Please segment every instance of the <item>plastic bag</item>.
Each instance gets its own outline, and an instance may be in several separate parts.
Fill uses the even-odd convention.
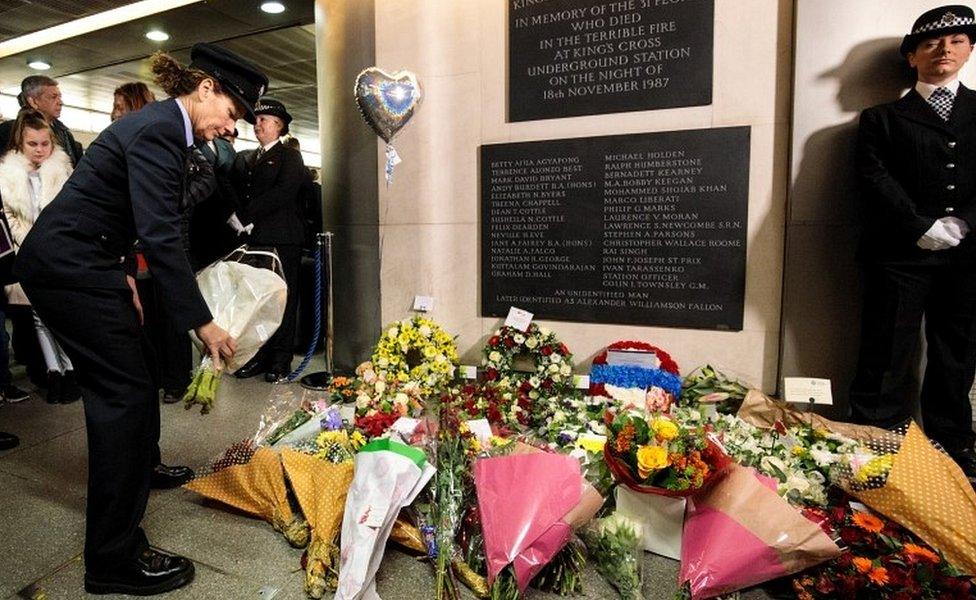
[[[257,250],[242,246],[226,257],[201,270],[196,276],[198,285],[216,324],[227,331],[236,340],[237,348],[234,357],[226,361],[226,368],[232,371],[237,370],[254,357],[263,344],[275,333],[283,318],[287,296],[287,286],[284,280],[280,260],[274,250]],[[190,335],[203,354],[203,343],[194,334]]]

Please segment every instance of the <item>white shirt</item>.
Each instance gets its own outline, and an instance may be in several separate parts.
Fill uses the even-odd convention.
[[[272,148],[275,144],[279,143],[280,140],[277,139],[263,146],[264,153],[265,152],[266,152]]]
[[[40,174],[38,170],[32,170],[28,172],[29,190],[32,203],[32,218],[35,223],[41,211],[41,203],[43,198],[42,193],[42,184]]]
[[[960,82],[957,78],[947,84],[940,86],[920,81],[917,82],[915,88],[917,92],[921,95],[924,100],[928,101],[933,92],[939,87],[943,87],[948,89],[954,99],[958,92]]]

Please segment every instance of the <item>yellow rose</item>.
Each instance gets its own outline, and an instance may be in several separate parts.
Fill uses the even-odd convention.
[[[652,421],[651,426],[655,433],[657,438],[661,440],[668,441],[675,439],[678,435],[678,428],[676,424],[669,419],[663,418],[657,418]]]
[[[667,452],[663,447],[657,446],[646,445],[640,447],[637,452],[638,470],[641,479],[646,479],[654,472],[658,471],[668,466],[668,456]]]

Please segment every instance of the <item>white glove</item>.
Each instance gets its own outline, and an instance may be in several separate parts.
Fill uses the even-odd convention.
[[[226,222],[238,235],[245,234],[250,234],[254,226],[252,222],[246,226],[244,226],[238,217],[235,212],[228,218]]]
[[[951,216],[947,216],[939,219],[945,226],[946,231],[952,236],[961,241],[967,236],[970,231],[970,228],[967,222],[957,217]]]
[[[930,228],[916,242],[919,247],[925,250],[938,251],[957,246],[960,242],[962,238],[954,237],[947,228],[946,224],[941,220],[936,220]]]

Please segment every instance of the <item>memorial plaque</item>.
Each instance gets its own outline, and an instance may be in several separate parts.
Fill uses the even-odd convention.
[[[505,316],[513,304],[544,319],[734,330],[742,329],[745,276],[750,140],[749,127],[726,128],[586,138],[481,146],[481,251],[482,315]]]
[[[712,84],[714,0],[509,0],[509,120],[517,121],[711,104]]]

